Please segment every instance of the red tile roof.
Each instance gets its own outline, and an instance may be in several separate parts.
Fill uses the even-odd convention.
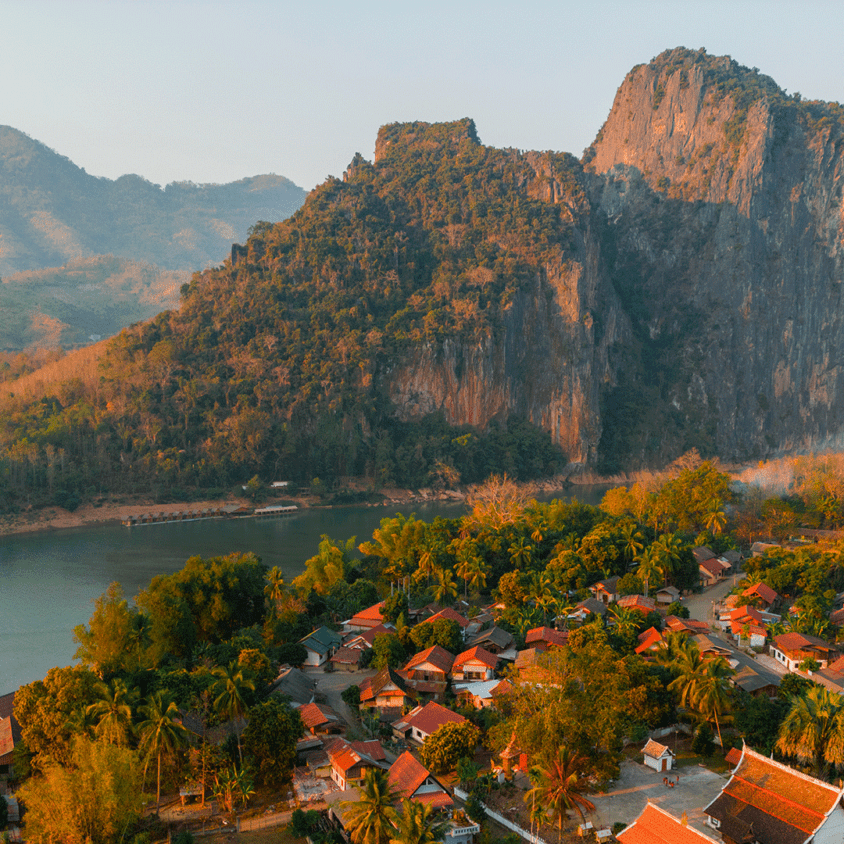
[[[568,633],[559,631],[546,626],[531,629],[527,632],[525,641],[527,645],[536,642],[545,642],[551,645],[557,645],[562,646],[567,644],[568,640]]]
[[[305,726],[310,729],[329,723],[340,723],[340,718],[331,708],[315,703],[309,703],[299,708],[299,713]]]
[[[434,645],[417,654],[405,665],[404,670],[409,671],[427,663],[445,674],[450,673],[454,660],[454,656],[439,645]]]
[[[672,615],[666,617],[665,622],[667,627],[674,632],[705,633],[709,633],[709,626],[704,622],[694,619],[681,619]]]
[[[355,741],[349,742],[350,746],[357,752],[368,756],[375,761],[386,761],[386,757],[384,749],[380,742],[376,740],[371,740],[367,741]]]
[[[782,652],[793,653],[803,651],[832,651],[835,649],[819,637],[792,632],[788,632],[775,637],[773,641],[775,647]]]
[[[636,654],[641,654],[655,647],[663,638],[662,633],[652,626],[637,637],[640,643],[635,650]]]
[[[742,758],[722,792],[704,811],[721,822],[721,833],[731,837],[752,827],[755,839],[786,844],[807,841],[823,823],[827,815],[841,799],[841,792],[834,787],[767,758],[745,747]]]
[[[422,707],[418,707],[402,720],[412,728],[415,728],[428,735],[432,734],[441,726],[446,723],[462,723],[466,721],[464,717],[446,708],[435,702],[430,702]]]
[[[426,780],[430,773],[408,750],[398,757],[389,770],[388,779],[391,787],[404,798],[410,798],[414,793]]]
[[[359,763],[370,764],[366,759],[347,742],[342,739],[338,739],[325,747],[325,750],[333,766],[345,774],[353,768]]]
[[[455,658],[451,669],[454,670],[468,662],[473,661],[479,662],[494,670],[499,662],[499,657],[490,653],[480,646],[476,646],[461,653]]]
[[[749,587],[742,592],[742,596],[758,596],[763,599],[766,603],[771,604],[780,596],[773,589],[765,584],[760,582]]]
[[[618,834],[616,839],[623,844],[713,844],[713,839],[687,825],[657,806],[649,802],[641,814],[633,823]]]
[[[346,643],[346,647],[357,647],[361,645],[372,647],[375,636],[386,633],[387,634],[395,632],[381,623],[380,623],[376,626],[352,636]]]
[[[419,624],[430,623],[442,619],[450,620],[455,622],[463,629],[469,626],[470,622],[463,616],[450,607],[446,607],[423,621]]]
[[[617,602],[618,607],[632,608],[646,614],[654,610],[656,605],[655,599],[639,595],[628,595],[620,598]]]
[[[736,747],[732,747],[726,756],[725,760],[731,767],[735,767],[741,759],[742,755],[742,750]]]
[[[724,570],[723,566],[713,557],[698,563],[700,567],[716,577],[720,577]]]

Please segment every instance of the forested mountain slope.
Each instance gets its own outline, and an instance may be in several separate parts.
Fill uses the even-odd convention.
[[[0,275],[59,266],[71,260],[106,254],[154,264],[169,270],[195,270],[223,260],[233,240],[242,238],[256,220],[283,220],[300,206],[306,193],[283,177],[272,175],[257,176],[222,185],[198,185],[183,181],[161,188],[136,175],[125,175],[116,180],[95,177],[44,145],[12,127],[0,127]]]
[[[629,73],[609,116],[583,163],[566,154],[500,150],[482,146],[470,119],[448,124],[394,124],[380,130],[374,163],[356,156],[344,176],[317,187],[294,217],[275,225],[259,225],[223,266],[195,274],[179,309],[124,333],[109,347],[95,391],[82,385],[38,407],[14,405],[4,426],[10,477],[44,478],[45,469],[21,470],[14,448],[26,436],[27,460],[38,461],[46,444],[97,454],[85,482],[120,487],[224,485],[256,474],[299,480],[364,474],[377,483],[431,484],[478,479],[494,469],[532,477],[571,462],[611,469],[663,464],[692,447],[731,460],[837,440],[842,414],[841,365],[842,108],[786,96],[771,80],[728,60],[678,48]]]

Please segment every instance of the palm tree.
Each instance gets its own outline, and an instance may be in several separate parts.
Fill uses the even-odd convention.
[[[622,553],[623,557],[629,561],[634,560],[642,550],[644,546],[644,538],[636,523],[632,521],[628,521],[624,526],[621,532],[621,537]]]
[[[387,771],[381,769],[371,768],[365,771],[361,792],[357,800],[345,801],[340,804],[346,812],[344,825],[354,844],[389,844],[395,829],[397,814],[393,806],[399,795],[392,790],[389,784]]]
[[[642,619],[641,613],[631,607],[621,607],[614,605],[609,607],[608,613],[613,619],[617,633],[624,638],[630,638],[637,633]]]
[[[789,756],[793,756],[804,762],[813,763],[817,776],[822,776],[826,763],[841,764],[844,760],[844,699],[822,686],[814,685],[803,695],[794,699],[790,709],[781,725],[776,745],[779,750]]]
[[[654,652],[655,661],[659,664],[673,669],[682,658],[684,652],[693,650],[699,653],[698,646],[693,641],[689,640],[685,632],[668,631],[664,635]]]
[[[100,699],[87,707],[86,713],[96,720],[95,735],[108,743],[120,746],[128,745],[132,727],[132,707],[139,696],[135,689],[129,689],[121,679],[115,678],[110,684],[98,683],[95,690]]]
[[[390,837],[390,844],[433,844],[443,840],[448,824],[438,820],[434,810],[431,806],[417,801],[405,799],[402,804],[402,813],[398,818],[395,831],[395,837]]]
[[[163,755],[174,752],[179,747],[186,743],[187,734],[179,719],[180,713],[175,703],[165,692],[159,691],[152,695],[145,706],[141,706],[141,712],[147,718],[139,724],[140,747],[146,756],[143,778],[144,783],[149,763],[154,756],[157,760],[157,781],[156,806],[160,804],[161,760]]]
[[[695,697],[695,707],[707,720],[714,718],[715,723],[721,745],[723,746],[718,715],[727,711],[730,704],[730,692],[729,677],[735,673],[724,658],[719,658],[705,660],[701,677],[698,682]]]
[[[704,518],[704,524],[706,529],[714,535],[719,535],[723,530],[726,525],[726,514],[722,509],[723,503],[720,499],[714,498],[707,503],[707,512]]]
[[[264,592],[270,605],[272,618],[278,613],[279,606],[284,596],[285,588],[285,582],[281,571],[276,565],[266,574],[267,584],[264,588]]]
[[[584,811],[594,811],[595,805],[582,795],[590,789],[584,773],[587,763],[586,758],[570,752],[567,747],[559,747],[556,754],[541,758],[534,787],[525,794],[524,799],[526,804],[537,802],[551,812],[551,820],[558,822],[559,836],[562,840],[562,824],[568,810],[576,810],[583,821]]]
[[[510,559],[515,569],[520,570],[528,567],[531,561],[534,549],[528,542],[526,538],[522,536],[509,547]]]
[[[645,595],[647,598],[649,591],[649,586],[652,581],[657,580],[661,583],[664,579],[664,570],[660,562],[660,552],[653,544],[642,552],[638,557],[639,565],[636,571],[637,576],[644,582],[645,590]]]
[[[723,657],[703,660],[697,650],[690,649],[679,656],[678,661],[679,674],[667,687],[672,691],[680,691],[680,705],[696,712],[707,720],[714,719],[720,742],[721,738],[720,723],[717,715],[727,710],[729,702],[729,692],[728,679],[734,672]]]
[[[243,716],[247,708],[244,694],[248,691],[254,691],[255,683],[248,675],[246,671],[235,661],[226,666],[217,666],[212,672],[218,677],[212,687],[212,694],[216,696],[213,704],[216,712],[230,721],[232,729],[236,736],[241,767],[243,764],[242,751],[240,741],[240,735],[236,728],[236,720]]]
[[[446,603],[448,598],[456,598],[458,593],[457,586],[450,569],[446,568],[436,568],[435,573],[437,583],[434,589],[434,597],[436,602],[440,604]]]

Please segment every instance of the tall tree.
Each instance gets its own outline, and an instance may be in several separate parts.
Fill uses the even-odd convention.
[[[230,722],[232,732],[236,735],[241,767],[243,763],[240,735],[237,729],[236,721],[243,716],[248,707],[246,697],[247,693],[255,690],[255,684],[248,671],[235,661],[225,666],[217,666],[213,671],[216,679],[212,687],[213,705],[216,712]]]
[[[781,752],[813,765],[816,775],[822,777],[827,763],[839,765],[844,761],[844,703],[840,696],[819,685],[813,685],[805,694],[794,698],[787,714],[781,725],[776,745]]]
[[[146,774],[150,761],[155,757],[157,765],[156,805],[160,805],[161,763],[164,756],[172,754],[187,742],[187,733],[180,720],[180,714],[175,702],[162,691],[153,694],[140,710],[145,719],[138,725],[139,745],[146,758],[143,774],[143,782],[146,782]]]
[[[558,821],[559,841],[562,841],[562,826],[569,810],[576,810],[583,820],[585,811],[595,810],[594,804],[583,795],[590,790],[587,777],[588,763],[587,758],[571,752],[564,746],[557,749],[556,754],[549,754],[540,758],[534,787],[525,794],[524,801],[529,804],[537,802],[546,807],[552,821]]]
[[[44,765],[41,776],[31,778],[19,788],[18,795],[26,806],[26,840],[35,844],[108,844],[121,840],[121,835],[141,813],[143,799],[143,787],[137,754],[130,750],[76,736],[67,766],[51,759]]]
[[[394,832],[397,816],[393,805],[398,798],[398,794],[389,785],[387,770],[370,768],[365,771],[360,796],[356,801],[344,801],[341,805],[346,811],[344,825],[354,844],[389,844]]]

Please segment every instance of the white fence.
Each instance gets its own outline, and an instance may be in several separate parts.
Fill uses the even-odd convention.
[[[548,844],[545,840],[538,836],[520,827],[520,826],[505,818],[497,812],[491,809],[483,803],[481,803],[488,816],[506,828],[510,830],[532,844]],[[468,793],[456,787],[454,787],[454,794],[459,798],[465,802],[468,797]]]

